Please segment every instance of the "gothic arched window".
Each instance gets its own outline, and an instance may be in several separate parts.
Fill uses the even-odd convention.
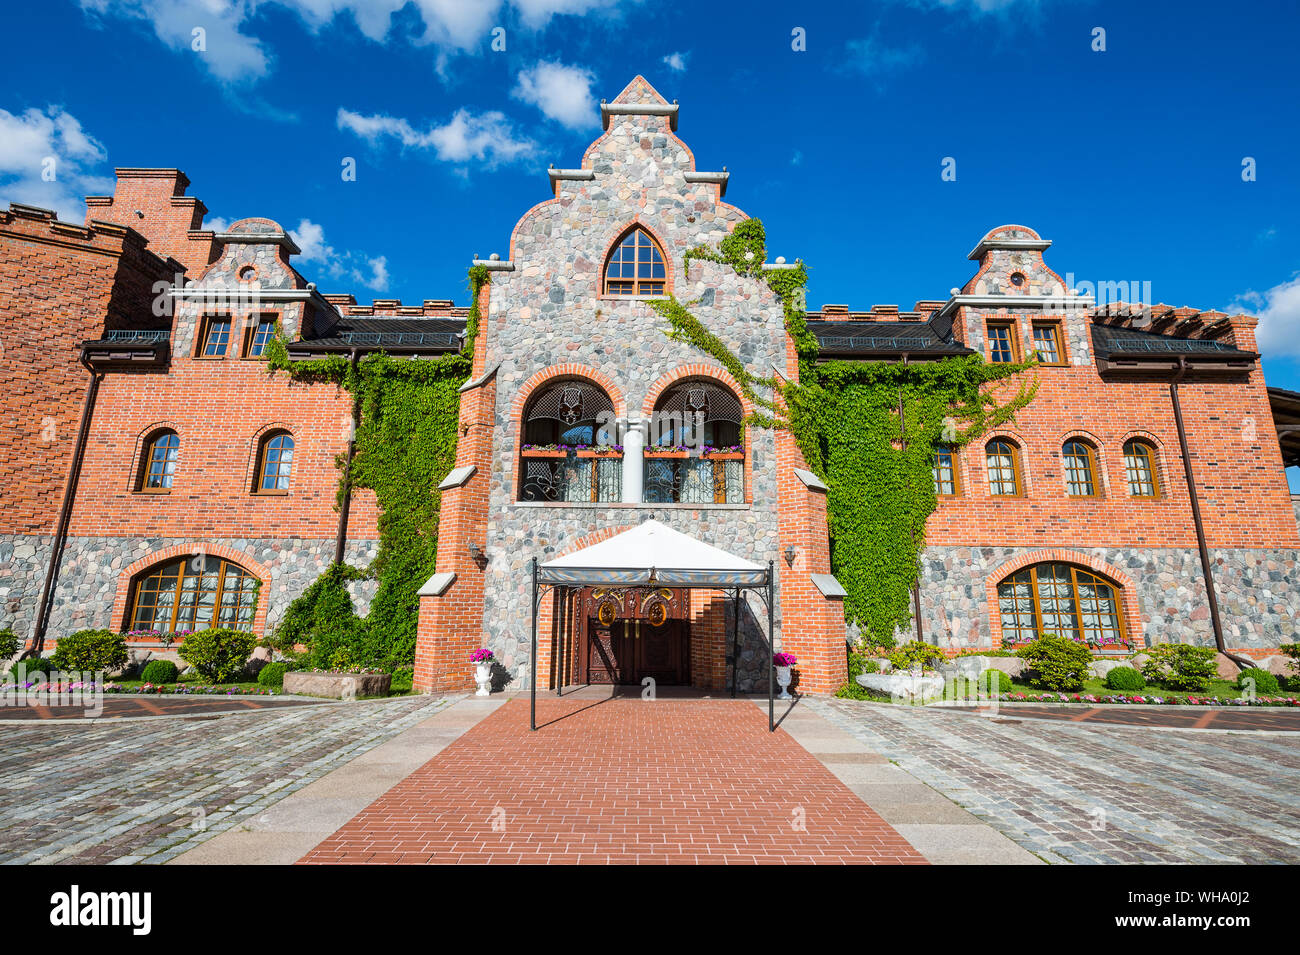
[[[523,416],[519,496],[524,501],[569,502],[611,502],[620,500],[622,492],[622,447],[615,445],[617,428],[613,403],[605,392],[593,383],[580,379],[563,379],[543,386],[528,402]]]
[[[665,256],[659,244],[645,229],[634,227],[614,246],[606,263],[604,292],[608,295],[637,297],[665,294],[667,273]]]
[[[687,379],[668,388],[656,403],[647,444],[644,484],[646,503],[744,503],[744,450],[741,434],[743,408],[738,398],[728,389],[706,379]]]

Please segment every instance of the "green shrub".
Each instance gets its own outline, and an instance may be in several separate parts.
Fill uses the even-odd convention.
[[[1141,673],[1148,683],[1158,682],[1170,689],[1202,693],[1217,674],[1216,648],[1177,643],[1159,643],[1147,650],[1148,660],[1142,665]]]
[[[848,658],[848,675],[850,682],[855,682],[858,675],[865,673],[879,673],[880,664],[878,659],[868,655],[860,650],[849,651]]]
[[[159,659],[150,661],[145,665],[139,678],[144,682],[157,685],[176,683],[179,673],[177,666],[172,661]]]
[[[1020,649],[1017,655],[1026,661],[1031,670],[1030,681],[1033,685],[1047,689],[1061,691],[1081,690],[1092,662],[1092,656],[1087,647],[1073,640],[1051,634],[1042,634],[1035,640]]]
[[[276,689],[282,688],[284,676],[288,669],[285,663],[279,662],[271,662],[264,666],[258,673],[257,682],[264,687]]]
[[[877,700],[881,698],[881,695],[873,692],[862,686],[854,680],[850,680],[842,685],[834,694],[838,698],[858,700]]]
[[[19,668],[25,668],[24,672],[28,674],[41,673],[47,676],[56,669],[51,660],[43,658],[33,658],[16,662],[10,666],[9,674],[16,679]]]
[[[394,668],[391,675],[390,694],[408,693],[413,690],[414,667],[410,666],[399,666]]]
[[[1245,689],[1247,680],[1253,679],[1255,692],[1259,695],[1269,695],[1278,693],[1280,689],[1277,677],[1267,670],[1252,667],[1242,670],[1237,676],[1237,688]]]
[[[15,634],[11,627],[0,628],[0,660],[6,659],[17,654],[22,647],[22,642]]]
[[[888,654],[888,659],[895,670],[911,670],[915,665],[923,669],[934,669],[938,664],[946,659],[944,654],[936,647],[917,640],[912,640]]]
[[[125,639],[117,632],[106,629],[89,629],[78,631],[60,639],[50,660],[58,669],[66,671],[112,671],[121,669],[129,663],[129,655]]]
[[[1281,654],[1289,658],[1289,664],[1294,674],[1293,679],[1300,675],[1300,642],[1281,645],[1278,649]]]
[[[226,628],[210,628],[186,636],[178,651],[180,657],[195,667],[203,678],[216,683],[229,682],[244,669],[248,659],[257,645],[257,637],[251,633]]]
[[[1132,667],[1120,666],[1112,669],[1106,675],[1105,682],[1106,688],[1124,692],[1134,692],[1143,690],[1146,686],[1146,681],[1140,672]]]
[[[1013,681],[1009,674],[999,669],[991,668],[983,671],[979,677],[980,689],[990,689],[995,693],[1010,693],[1013,689]]]

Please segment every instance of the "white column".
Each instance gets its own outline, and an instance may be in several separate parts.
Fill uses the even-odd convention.
[[[622,480],[622,503],[641,503],[643,496],[644,470],[644,449],[645,435],[639,423],[628,422],[623,439]]]

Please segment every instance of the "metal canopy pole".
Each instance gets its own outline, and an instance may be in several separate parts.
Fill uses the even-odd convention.
[[[530,687],[530,729],[535,732],[537,728],[536,717],[536,692],[538,639],[537,616],[538,594],[538,562],[535,556],[530,562],[530,569],[532,581],[531,596],[531,653],[530,666],[531,670]]]
[[[769,732],[775,732],[774,703],[774,642],[774,561],[769,560],[767,585],[768,633],[769,655],[768,663],[769,687]]]
[[[732,660],[731,681],[731,698],[735,698],[737,694],[737,678],[739,651],[738,646],[738,631],[739,597],[740,591],[738,587],[733,593],[733,619],[731,656]]]

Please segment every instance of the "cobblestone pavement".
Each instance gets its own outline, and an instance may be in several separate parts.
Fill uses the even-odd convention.
[[[925,858],[788,733],[768,731],[767,714],[747,700],[538,699],[538,732],[528,731],[529,702],[519,697],[504,704],[309,852],[302,862],[317,863],[925,863]]]
[[[290,793],[438,711],[451,701],[445,698],[411,697],[397,699],[307,706],[185,718],[71,724],[52,721],[5,725],[0,757],[0,863],[161,863],[261,812]]]
[[[101,697],[102,711],[98,718],[109,719],[245,711],[312,705],[322,705],[324,701],[262,697],[232,697],[228,698],[180,695],[134,696],[117,697],[106,695]],[[6,705],[0,708],[0,720],[86,719],[86,705],[49,705],[39,702],[22,705]]]
[[[1017,718],[1015,708],[1003,708],[997,719],[931,708],[911,708],[835,699],[808,701],[813,709],[1046,861],[1061,863],[1300,863],[1300,754],[1293,736],[1177,730]]]

